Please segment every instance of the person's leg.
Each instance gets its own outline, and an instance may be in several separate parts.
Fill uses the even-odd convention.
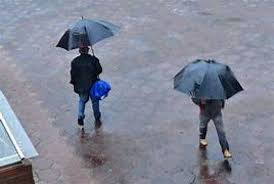
[[[91,99],[92,103],[93,112],[95,120],[100,120],[101,116],[100,109],[99,100],[93,99]]]
[[[203,114],[200,114],[200,118],[199,116],[200,120],[199,130],[200,132],[200,139],[206,139],[207,130],[208,124],[210,120],[211,119],[207,116]]]
[[[101,120],[100,104],[98,103],[100,103],[99,100],[95,99],[91,99],[92,103],[92,105],[95,121],[95,126],[96,128],[100,128],[102,123]]]
[[[211,119],[207,116],[203,114],[200,114],[200,123],[199,127],[200,135],[200,147],[206,147],[208,143],[207,144],[206,137],[208,124],[210,120]]]
[[[222,118],[222,113],[219,113],[213,120],[216,128],[219,140],[223,153],[226,151],[229,151],[229,146],[226,136],[224,128],[224,126]]]
[[[87,94],[79,94],[79,99],[78,114],[78,124],[79,126],[83,126],[84,125],[85,111],[85,105],[89,98],[89,95]]]

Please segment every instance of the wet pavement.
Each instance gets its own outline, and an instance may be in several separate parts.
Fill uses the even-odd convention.
[[[237,0],[233,1],[223,0],[141,0],[137,1],[117,0],[83,0],[79,1],[65,0],[48,1],[42,0],[0,0],[0,70],[1,74],[0,85],[23,124],[40,154],[38,158],[33,160],[36,182],[40,184],[119,184],[192,184],[196,183],[221,184],[239,183],[243,184],[262,183],[273,183],[274,157],[274,114],[274,69],[273,65],[274,55],[274,0]],[[101,78],[111,82],[113,89],[109,97],[102,103],[103,129],[98,132],[94,131],[91,109],[87,109],[86,132],[83,136],[76,127],[77,96],[72,93],[72,88],[69,83],[69,73],[70,61],[77,55],[77,51],[68,52],[54,47],[67,27],[83,16],[90,18],[98,18],[108,20],[122,27],[121,31],[117,36],[96,45],[95,51],[103,66],[104,72]],[[189,98],[173,90],[173,76],[186,64],[196,58],[213,58],[230,66],[245,89],[245,91],[229,100],[224,111],[224,119],[228,138],[233,156],[228,162],[224,162],[213,124],[211,122],[208,136],[209,146],[207,151],[199,151],[198,146],[198,111]]]

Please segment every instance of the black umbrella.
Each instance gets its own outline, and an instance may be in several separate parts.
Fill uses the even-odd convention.
[[[65,48],[63,49],[70,50],[75,49],[84,46],[91,46],[100,41],[109,37],[114,36],[114,35],[119,29],[119,27],[115,25],[105,21],[99,20],[96,21],[82,18],[82,20],[78,21],[72,28],[67,30],[62,37],[58,43],[57,47]]]
[[[213,60],[197,60],[184,67],[174,78],[174,87],[175,89],[195,98],[204,99],[227,99],[231,97],[237,93],[243,90],[242,86],[240,84],[229,67],[229,66],[219,63],[218,63]]]

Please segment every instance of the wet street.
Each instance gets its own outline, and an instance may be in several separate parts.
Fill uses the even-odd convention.
[[[0,0],[0,88],[8,99],[40,155],[33,162],[36,184],[200,184],[269,184],[274,182],[274,68],[274,0],[268,0],[106,0],[54,0]],[[103,128],[95,133],[91,108],[87,108],[86,132],[83,136],[77,128],[77,98],[69,82],[70,61],[77,55],[77,50],[68,52],[55,46],[66,29],[83,16],[88,18],[108,20],[120,26],[121,30],[116,36],[95,45],[95,54],[99,57],[104,70],[101,78],[110,82],[113,88],[108,98],[103,101],[101,105]],[[198,146],[198,109],[186,95],[173,90],[173,77],[183,66],[197,58],[214,59],[230,66],[245,90],[227,101],[224,111],[224,123],[233,158],[227,162],[224,162],[214,125],[210,123],[208,135],[209,145],[207,151],[199,151]]]

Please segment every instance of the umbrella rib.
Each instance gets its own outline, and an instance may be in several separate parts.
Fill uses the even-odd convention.
[[[219,75],[215,67],[214,70],[214,71],[218,77],[218,79],[220,83],[224,93],[225,99],[227,98],[226,92],[221,80],[220,79]]]

